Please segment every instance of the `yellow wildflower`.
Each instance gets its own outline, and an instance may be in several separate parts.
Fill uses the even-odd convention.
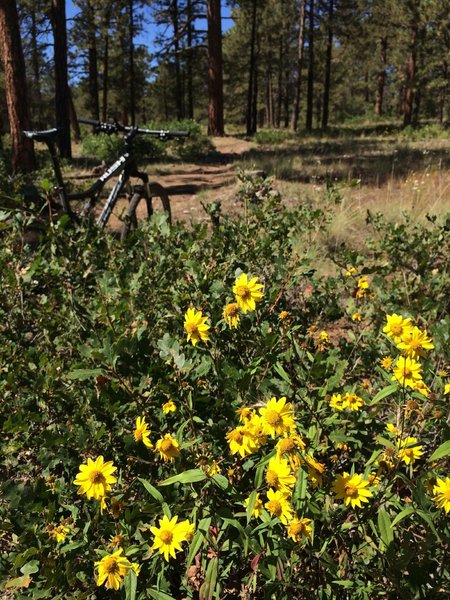
[[[404,439],[398,441],[398,457],[407,465],[412,464],[423,455],[422,448],[423,446],[417,444],[417,438],[409,436]]]
[[[238,303],[230,303],[225,306],[223,313],[223,317],[225,321],[230,328],[237,328],[240,319],[239,312],[239,307]]]
[[[97,582],[97,586],[101,586],[104,582],[107,589],[111,589],[118,590],[124,578],[132,567],[131,564],[125,556],[121,556],[123,549],[119,548],[116,552],[106,555],[99,561],[95,562],[95,566],[98,571]]]
[[[170,412],[175,412],[177,409],[176,404],[171,400],[170,400],[163,404],[162,409],[165,414],[167,414]]]
[[[434,496],[433,501],[437,503],[438,508],[443,508],[447,514],[450,510],[450,478],[446,476],[445,480],[438,477],[435,485],[433,489]]]
[[[149,439],[150,431],[148,430],[148,426],[145,420],[145,417],[137,417],[136,422],[134,433],[134,437],[135,441],[142,441],[146,447],[151,448],[154,446]]]
[[[156,449],[160,454],[161,458],[163,458],[164,462],[173,462],[175,458],[179,456],[180,452],[179,442],[169,434],[165,434],[165,436],[156,442]]]
[[[268,489],[267,495],[268,501],[264,504],[265,507],[271,515],[277,517],[283,524],[287,524],[293,517],[293,510],[289,500],[289,495],[278,490]]]
[[[410,329],[402,336],[401,341],[397,343],[397,347],[401,350],[404,355],[416,360],[425,355],[425,351],[434,348],[431,337],[428,336],[426,331],[422,331],[417,327],[415,326]]]
[[[243,273],[236,279],[233,289],[233,293],[235,294],[237,305],[238,303],[240,309],[245,313],[254,311],[256,308],[256,303],[262,301],[264,294],[262,290],[264,286],[258,282],[258,277],[254,277],[249,280],[247,274]]]
[[[301,542],[303,537],[311,540],[312,532],[311,519],[305,518],[297,519],[299,518],[295,518],[288,524],[287,528],[288,536],[296,542]]]
[[[265,407],[260,408],[259,412],[261,416],[263,431],[273,438],[277,435],[284,435],[295,431],[295,425],[293,411],[291,403],[286,402],[286,397],[282,397],[278,400],[273,396],[267,403]]]
[[[93,498],[97,500],[102,500],[111,490],[111,484],[116,483],[117,479],[112,474],[116,469],[112,461],[104,462],[103,456],[99,456],[94,462],[91,458],[87,458],[87,464],[80,465],[79,472],[76,477],[74,484],[79,486],[78,494],[85,493],[88,499]]]
[[[361,475],[356,474],[352,475],[345,472],[341,475],[338,475],[332,487],[332,490],[335,494],[337,499],[342,499],[347,507],[350,504],[353,508],[360,507],[362,502],[368,502],[368,498],[372,496],[372,492],[368,489],[366,489],[370,484],[368,480],[364,480]]]
[[[191,341],[194,346],[200,341],[208,341],[209,337],[209,332],[210,326],[206,324],[207,317],[203,317],[202,311],[196,311],[192,308],[189,308],[185,315],[184,328],[187,334],[187,341]]]
[[[383,332],[389,337],[393,338],[395,343],[399,343],[403,337],[410,331],[412,327],[410,318],[405,318],[402,316],[394,313],[391,315],[386,315],[387,325],[383,328]]]

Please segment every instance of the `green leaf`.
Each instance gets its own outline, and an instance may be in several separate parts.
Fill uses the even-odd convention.
[[[255,489],[250,495],[249,497],[249,501],[246,510],[247,525],[249,523],[252,517],[252,514],[256,500],[257,496],[257,492]]]
[[[79,542],[74,542],[67,544],[63,546],[59,549],[60,554],[64,554],[70,551],[78,548],[84,545],[85,541],[77,541]]]
[[[392,525],[390,518],[388,514],[384,508],[380,508],[378,512],[378,528],[380,532],[381,539],[387,548],[391,544],[394,539],[394,535]]]
[[[28,562],[21,567],[20,572],[24,575],[28,575],[36,573],[39,571],[39,561],[37,560],[33,560]]]
[[[201,469],[192,469],[185,471],[182,473],[168,478],[159,483],[159,486],[171,485],[178,482],[183,484],[192,483],[203,481],[208,477]]]
[[[428,461],[435,461],[443,457],[450,455],[450,439],[439,446],[433,453],[429,458]]]
[[[212,480],[218,487],[224,490],[225,490],[229,487],[229,483],[228,479],[224,476],[220,474],[217,474],[213,475]]]
[[[76,380],[83,381],[88,379],[95,378],[105,373],[103,369],[99,368],[93,369],[76,369],[71,371],[67,374],[67,378],[71,380]]]
[[[369,404],[369,406],[372,406],[380,401],[396,392],[399,388],[398,384],[392,384],[388,386],[387,386],[378,392]]]
[[[124,580],[124,585],[126,596],[125,595],[126,600],[135,600],[136,596],[137,586],[137,577],[135,572],[131,569],[127,575]]]
[[[206,535],[208,533],[211,522],[211,517],[205,517],[198,523],[197,528],[193,538],[190,544],[188,557],[187,560],[187,569],[191,565],[195,557],[199,550],[202,545]]]
[[[207,568],[204,582],[199,590],[201,598],[205,600],[212,600],[214,594],[217,581],[218,567],[218,559],[215,555],[210,561]]]
[[[274,366],[275,371],[277,372],[284,381],[290,385],[292,384],[290,377],[281,364],[277,362]]]
[[[138,479],[153,498],[163,504],[164,500],[164,499],[161,493],[151,484],[146,480],[141,478],[138,478]]]
[[[157,600],[177,600],[164,592],[158,590],[154,588],[147,588],[147,590],[146,590],[152,599]]]
[[[392,522],[392,528],[404,518],[409,515],[415,512],[415,510],[410,506],[408,506],[397,515],[396,516]]]

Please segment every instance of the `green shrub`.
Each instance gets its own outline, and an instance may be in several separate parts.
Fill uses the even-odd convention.
[[[123,137],[118,135],[94,134],[89,133],[82,137],[82,152],[85,157],[94,157],[100,161],[105,161],[110,162],[115,160],[119,156],[122,151],[124,146]]]
[[[444,307],[448,283],[448,223],[430,219],[427,235],[408,220],[380,241],[381,217],[373,217],[374,233],[366,256],[347,248],[337,249],[334,273],[321,277],[312,241],[326,225],[328,208],[314,210],[307,202],[287,211],[267,180],[252,183],[245,179],[238,199],[245,207],[236,221],[216,211],[214,234],[204,225],[170,224],[159,214],[123,243],[93,227],[71,229],[59,221],[34,252],[21,244],[23,221],[11,214],[0,248],[0,383],[2,428],[1,535],[0,579],[3,593],[22,598],[199,598],[236,598],[238,593],[257,599],[358,598],[446,598],[449,593],[447,504],[436,491],[436,483],[447,484],[450,451],[448,417],[449,318]],[[425,386],[400,385],[388,363],[400,364],[402,349],[388,332],[395,313],[417,325],[432,341],[417,359]],[[112,553],[122,551],[122,577],[115,578],[121,591],[106,591],[98,577]],[[93,473],[98,497],[89,499],[74,481],[80,472]],[[176,517],[171,530],[181,545],[167,561],[157,548],[172,543],[163,523]],[[101,456],[117,470],[104,473],[90,464]],[[276,504],[270,488],[285,486]],[[423,266],[420,250],[429,257],[429,269]],[[285,524],[285,512],[298,518]],[[141,566],[137,577],[131,563]]]
[[[272,129],[261,129],[254,135],[254,139],[258,144],[263,145],[275,145],[282,144],[296,135],[291,132],[286,130]]]

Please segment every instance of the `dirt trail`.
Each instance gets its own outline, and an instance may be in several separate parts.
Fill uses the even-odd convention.
[[[232,136],[211,138],[215,148],[214,154],[200,164],[191,164],[173,165],[170,171],[157,169],[154,177],[149,169],[150,177],[162,185],[167,189],[171,202],[173,220],[200,221],[210,220],[201,203],[208,203],[219,199],[222,203],[223,209],[227,213],[236,209],[233,194],[236,184],[236,178],[237,168],[235,162],[256,144]],[[158,209],[158,204],[156,200],[154,209]]]

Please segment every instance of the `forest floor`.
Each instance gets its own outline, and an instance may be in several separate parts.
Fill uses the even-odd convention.
[[[237,196],[240,183],[237,176],[240,169],[251,171],[261,171],[274,178],[274,187],[281,192],[284,202],[291,206],[305,201],[322,206],[326,200],[334,215],[330,233],[337,243],[343,238],[363,241],[366,229],[365,221],[368,208],[372,213],[380,212],[398,222],[405,211],[411,211],[418,220],[425,221],[427,213],[441,215],[450,212],[450,142],[449,138],[431,139],[404,139],[395,131],[371,132],[352,130],[343,134],[340,129],[337,136],[303,136],[283,133],[282,138],[259,143],[237,136],[213,137],[214,152],[194,162],[152,163],[141,165],[149,173],[151,181],[155,181],[167,188],[171,200],[173,219],[194,223],[209,222],[210,218],[204,207],[211,202],[220,202],[222,214],[238,214],[242,208]],[[120,227],[120,220],[113,218],[109,223],[114,229]],[[125,208],[120,204],[117,208],[118,215]],[[156,211],[159,203],[155,202]]]

